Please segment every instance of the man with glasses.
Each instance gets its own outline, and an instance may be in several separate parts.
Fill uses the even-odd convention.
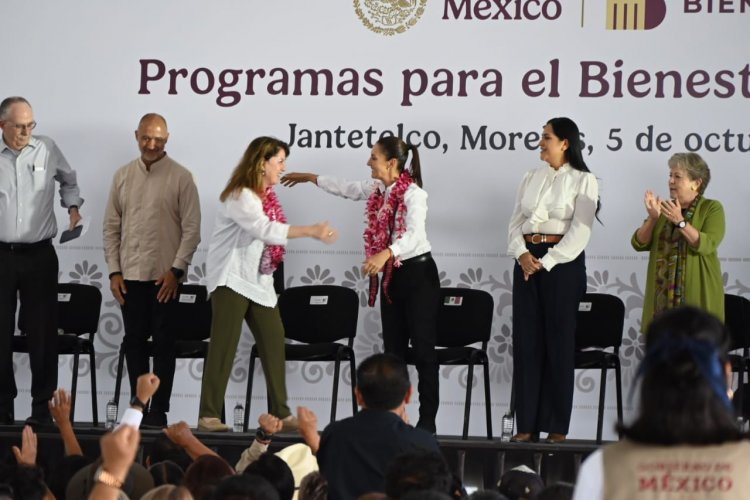
[[[178,285],[184,276],[200,240],[200,206],[197,188],[191,173],[167,155],[165,149],[169,136],[166,120],[160,115],[150,112],[141,119],[135,136],[141,155],[115,172],[103,224],[104,247],[112,294],[121,305],[125,332],[124,345],[132,396],[136,394],[137,379],[141,375],[152,371],[162,380],[140,425],[147,427],[166,427],[175,368],[175,339],[169,336],[166,323],[168,303],[176,297]],[[146,343],[152,337],[154,365],[150,371]],[[130,403],[145,410],[148,403],[134,397]]]
[[[36,125],[32,108],[25,98],[16,96],[4,99],[0,104],[0,127],[3,131],[0,146],[0,424],[12,424],[14,420],[14,399],[17,395],[12,356],[12,338],[14,334],[17,304],[20,299],[19,324],[28,337],[29,358],[32,377],[31,386],[32,408],[27,423],[34,426],[52,425],[48,404],[57,386],[57,300],[58,260],[52,241],[57,232],[54,204],[55,180],[60,184],[61,205],[68,210],[71,230],[81,218],[78,208],[84,201],[79,195],[76,175],[53,140],[45,136],[31,136]]]

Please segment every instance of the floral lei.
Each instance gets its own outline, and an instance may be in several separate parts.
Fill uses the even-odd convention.
[[[259,270],[263,274],[272,274],[283,260],[285,253],[285,246],[281,245],[265,245],[261,257]],[[263,210],[270,220],[285,223],[287,222],[284,212],[272,187],[268,187],[265,192],[262,204]]]
[[[364,232],[364,241],[366,256],[370,257],[386,249],[391,244],[392,230],[398,239],[406,230],[405,218],[406,212],[406,206],[404,202],[404,195],[410,184],[414,182],[408,171],[404,170],[400,175],[389,195],[386,203],[384,194],[378,187],[368,198],[366,209],[366,217],[367,227]],[[394,265],[399,266],[401,261],[397,261]],[[391,225],[392,220],[394,225],[393,231]]]

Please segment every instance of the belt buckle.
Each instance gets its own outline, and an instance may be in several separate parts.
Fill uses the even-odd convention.
[[[545,235],[540,234],[536,233],[531,236],[531,243],[534,244],[538,244],[542,243],[546,241]],[[537,238],[538,236],[538,240],[537,242]]]

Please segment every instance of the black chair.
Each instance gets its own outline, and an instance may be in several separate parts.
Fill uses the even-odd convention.
[[[729,294],[725,294],[725,324],[731,335],[730,353],[728,357],[733,372],[738,373],[738,387],[735,394],[734,403],[740,417],[746,421],[747,416],[744,410],[744,401],[745,375],[750,369],[750,339],[748,333],[750,322],[750,300],[741,296]]]
[[[301,344],[285,344],[286,361],[325,362],[334,362],[334,372],[330,421],[334,422],[336,414],[340,367],[341,361],[349,361],[352,387],[352,412],[357,413],[357,404],[353,389],[356,383],[355,362],[353,343],[356,335],[359,306],[359,298],[354,290],[342,286],[330,285],[313,285],[287,288],[279,295],[279,307],[286,338]],[[249,422],[255,361],[258,356],[257,346],[253,345],[250,356],[243,428],[247,432]],[[337,342],[345,339],[348,343],[344,344]]]
[[[58,292],[58,329],[60,333],[58,337],[58,355],[74,355],[71,391],[71,400],[70,421],[74,422],[79,361],[80,354],[89,354],[91,389],[92,419],[94,425],[98,425],[96,375],[94,336],[98,330],[102,297],[100,290],[92,285],[73,283],[60,283],[57,288]],[[23,332],[23,327],[21,323],[21,335],[14,336],[12,342],[12,352],[29,353],[28,338]]]
[[[436,344],[436,352],[439,365],[468,365],[462,438],[467,440],[468,436],[472,389],[474,378],[474,365],[481,365],[484,369],[484,384],[487,438],[492,440],[491,405],[489,367],[487,348],[490,339],[494,308],[494,300],[490,293],[482,290],[463,288],[441,288],[441,304],[438,314]],[[407,364],[415,364],[416,360],[414,352],[411,348],[407,352]],[[472,347],[471,345],[480,343],[482,347]]]
[[[201,359],[205,360],[208,350],[211,325],[211,305],[207,298],[207,290],[205,286],[194,284],[181,284],[178,289],[177,297],[168,303],[168,317],[167,326],[169,334],[176,338],[176,359]],[[114,400],[119,406],[119,402],[125,358],[126,340],[124,337],[119,352]],[[153,356],[153,343],[150,339],[145,346],[149,357]]]
[[[611,369],[615,370],[616,383],[617,413],[618,422],[622,424],[623,414],[621,368],[619,351],[622,341],[624,323],[625,307],[622,301],[617,297],[609,294],[592,293],[584,295],[580,302],[577,316],[575,365],[576,369],[601,369],[596,442],[602,443],[602,433],[607,371]]]

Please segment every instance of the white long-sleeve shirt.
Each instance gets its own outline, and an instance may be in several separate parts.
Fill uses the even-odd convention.
[[[426,231],[427,201],[428,194],[415,183],[411,183],[404,194],[404,203],[406,207],[406,215],[404,219],[406,230],[399,238],[392,234],[392,242],[389,247],[395,257],[403,261],[431,251],[431,246],[427,238]],[[385,188],[381,182],[376,180],[356,181],[350,181],[329,176],[318,175],[317,186],[331,194],[356,201],[367,199],[376,188],[385,189],[385,199],[387,200],[395,183]]]
[[[544,268],[549,271],[556,265],[572,261],[582,252],[589,241],[594,220],[599,195],[597,178],[591,173],[573,169],[568,163],[556,170],[548,165],[528,172],[519,187],[513,212],[508,229],[508,253],[517,259],[527,251],[526,243],[522,235],[537,233],[543,234],[564,235],[560,242],[550,248],[545,256],[540,259]]]
[[[273,285],[273,275],[260,273],[260,262],[265,244],[274,245],[286,245],[290,225],[270,220],[264,212],[260,197],[249,189],[245,188],[241,190],[237,196],[229,196],[221,205],[217,213],[215,224],[209,247],[206,263],[207,272],[206,281],[209,294],[220,286],[226,286],[241,295],[263,306],[272,307],[276,306],[277,298]]]

